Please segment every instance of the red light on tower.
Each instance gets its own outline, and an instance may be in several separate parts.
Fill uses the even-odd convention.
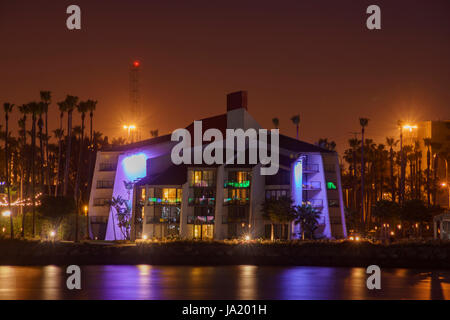
[[[133,62],[133,66],[136,68],[138,68],[140,66],[140,62],[136,60],[136,61]]]

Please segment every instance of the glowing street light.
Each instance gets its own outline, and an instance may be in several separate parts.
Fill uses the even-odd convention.
[[[55,231],[51,231],[50,233],[50,237],[53,238],[56,236],[56,232]]]
[[[148,236],[147,235],[143,235],[143,240],[147,240],[148,238]]]
[[[130,125],[124,125],[123,128],[125,130],[127,130],[128,134],[128,140],[132,142],[133,142],[134,138],[133,140],[133,135],[132,131],[135,131],[137,129],[136,125],[132,124]]]
[[[85,215],[86,217],[88,212],[88,207],[86,204],[83,208]]]
[[[418,129],[418,126],[416,125],[412,125],[406,124],[408,125],[404,125],[403,128],[404,129],[409,130],[411,133],[413,129]]]
[[[7,210],[6,210],[2,212],[2,216],[5,217],[9,217],[11,215],[11,211]]]

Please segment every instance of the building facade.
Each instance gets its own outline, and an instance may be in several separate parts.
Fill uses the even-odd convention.
[[[301,233],[299,223],[277,223],[264,219],[262,209],[265,200],[286,196],[291,198],[295,205],[309,204],[320,213],[319,225],[314,236],[325,238],[343,238],[347,236],[345,222],[339,163],[337,153],[283,135],[279,135],[279,169],[276,175],[261,175],[261,164],[216,164],[174,165],[171,160],[171,151],[177,142],[171,142],[171,135],[98,152],[90,200],[90,208],[92,236],[99,239],[120,240],[127,236],[118,225],[117,209],[110,205],[110,201],[119,197],[125,200],[132,214],[130,239],[151,238],[160,239],[174,237],[186,239],[226,239],[246,237],[257,238],[270,238],[272,230],[276,239],[297,239]],[[203,131],[213,127],[224,133],[229,129],[262,129],[248,112],[246,91],[227,95],[227,114],[202,119]],[[194,127],[192,123],[186,129],[193,133]]]

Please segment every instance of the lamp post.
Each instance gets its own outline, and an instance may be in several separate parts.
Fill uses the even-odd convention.
[[[86,218],[86,238],[89,239],[90,239],[89,226],[89,222],[88,207],[86,204],[83,208]]]
[[[398,120],[398,126],[400,130],[400,150],[401,175],[400,196],[400,203],[402,204],[404,200],[405,179],[406,171],[405,163],[405,159],[403,151],[403,129],[409,130],[410,134],[413,130],[414,129],[418,129],[418,125],[404,124],[403,120]]]
[[[133,131],[137,130],[135,125],[124,125],[123,128],[125,130],[127,130],[127,137],[128,141],[132,143],[134,142],[134,138]]]
[[[442,183],[441,182],[441,186],[445,188],[447,188],[448,198],[448,208],[450,211],[450,183],[448,175],[448,161],[447,159],[444,159],[445,161],[446,180],[446,181]]]

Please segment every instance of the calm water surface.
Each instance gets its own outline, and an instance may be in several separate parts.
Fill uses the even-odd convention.
[[[376,292],[367,290],[365,268],[302,267],[262,267],[245,265],[237,266],[213,266],[209,267],[183,266],[160,266],[139,265],[135,266],[82,266],[82,291],[69,291],[65,286],[66,278],[65,268],[56,266],[32,267],[0,266],[0,299],[152,299],[278,299],[450,299],[450,271],[427,271],[403,269],[382,269],[382,289]]]

